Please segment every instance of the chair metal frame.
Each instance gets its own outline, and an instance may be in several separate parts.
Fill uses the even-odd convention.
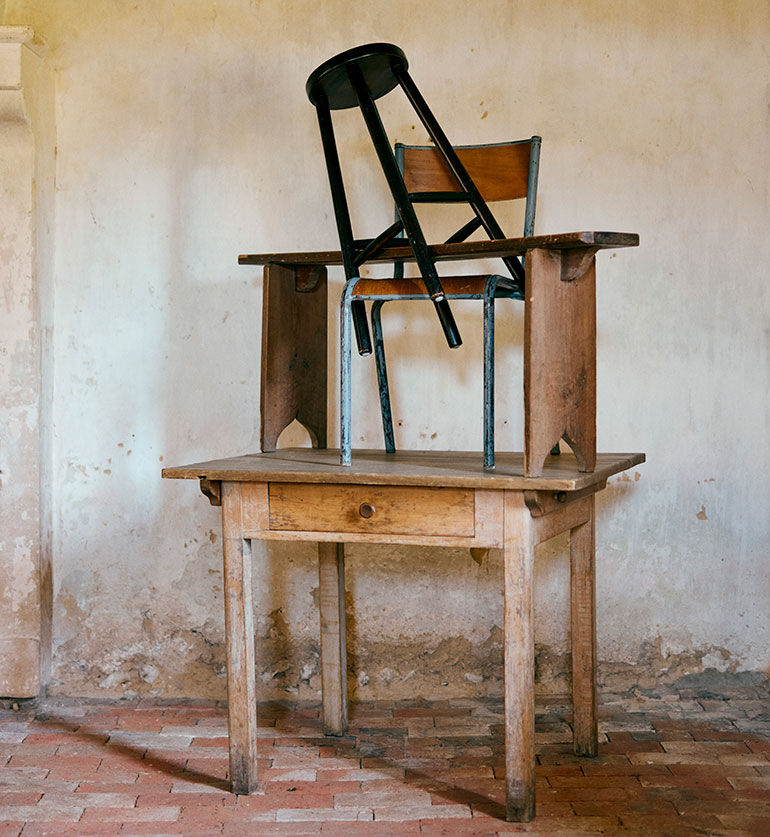
[[[396,451],[381,318],[381,309],[385,302],[396,300],[426,301],[431,298],[427,290],[423,293],[375,292],[371,290],[378,280],[366,281],[368,291],[361,293],[357,289],[362,280],[358,276],[346,282],[342,295],[340,313],[341,357],[341,462],[349,465],[351,457],[351,371],[352,345],[350,327],[353,316],[353,306],[372,300],[371,318],[385,448],[390,454]],[[486,469],[494,469],[494,329],[495,299],[505,298],[523,300],[523,289],[514,277],[488,273],[484,278],[482,288],[474,291],[446,292],[446,299],[479,299],[483,301],[483,464]],[[529,144],[530,148],[524,224],[524,236],[533,235],[534,231],[541,138],[534,136],[526,140],[485,145],[457,146],[455,150],[495,148],[506,146]],[[436,150],[431,146],[408,146],[398,143],[395,147],[395,158],[403,178],[405,174],[405,150]],[[445,202],[457,200],[442,192],[420,193],[419,198],[424,202]],[[462,240],[481,225],[473,220],[451,237],[450,241]],[[403,279],[403,263],[398,263],[394,271],[394,280]],[[557,444],[552,453],[559,453]],[[460,277],[471,280],[476,277]]]

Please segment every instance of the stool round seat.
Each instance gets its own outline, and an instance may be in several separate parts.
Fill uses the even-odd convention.
[[[398,46],[386,43],[372,43],[350,49],[336,55],[317,67],[309,76],[306,85],[306,92],[311,102],[317,106],[319,94],[325,95],[330,110],[345,109],[358,106],[359,102],[349,76],[348,69],[352,66],[357,66],[373,99],[377,99],[394,89],[399,82],[393,71],[394,64],[405,70],[409,67],[404,53]]]

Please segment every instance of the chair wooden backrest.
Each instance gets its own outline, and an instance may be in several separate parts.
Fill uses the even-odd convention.
[[[525,214],[524,235],[533,235],[541,138],[536,136],[526,140],[494,144],[455,147],[457,154],[485,201],[513,200],[525,198],[527,202]],[[404,175],[405,184],[414,202],[452,202],[454,193],[461,193],[462,189],[441,155],[434,146],[413,146],[397,143],[395,147],[397,161]]]

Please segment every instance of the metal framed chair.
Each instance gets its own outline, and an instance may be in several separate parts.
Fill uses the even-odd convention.
[[[455,149],[486,202],[525,199],[524,236],[533,235],[534,227],[541,139],[535,136],[525,140],[490,145],[460,146]],[[372,300],[371,318],[386,452],[396,452],[381,317],[382,306],[389,300],[427,300],[431,298],[422,279],[403,278],[403,263],[396,266],[393,279],[354,279],[346,283],[341,303],[341,352],[343,360],[343,374],[349,381],[350,337],[348,324],[353,305]],[[477,299],[483,302],[483,462],[486,469],[494,468],[494,318],[496,298],[523,299],[523,289],[513,276],[485,275],[441,277],[446,299]],[[395,156],[412,202],[430,203],[450,200],[461,188],[435,147],[396,144]],[[462,241],[481,225],[475,217],[451,237],[449,241]],[[343,422],[350,422],[349,409],[343,416]],[[551,453],[559,453],[558,444]]]
[[[406,96],[435,146],[435,150],[450,174],[451,187],[435,193],[430,200],[468,203],[475,219],[449,240],[459,241],[481,226],[492,239],[504,238],[504,234],[461,159],[447,138],[409,74],[406,56],[396,45],[376,43],[350,49],[324,62],[310,74],[306,86],[308,97],[316,109],[347,283],[343,297],[349,295],[351,284],[360,280],[359,268],[399,237],[403,237],[413,251],[428,298],[433,302],[449,347],[456,348],[462,341],[413,205],[422,198],[409,192],[374,101],[398,87]],[[396,206],[396,221],[373,239],[354,239],[334,133],[331,111],[359,107]],[[363,300],[352,299],[341,324],[342,343],[349,346],[351,322],[355,330],[359,354],[371,354],[372,346]],[[349,465],[351,461],[350,418],[350,359],[348,350],[341,361],[341,464]],[[524,271],[519,259],[511,258],[504,261],[516,285],[523,289]]]

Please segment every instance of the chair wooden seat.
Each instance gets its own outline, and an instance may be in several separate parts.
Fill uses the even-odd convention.
[[[357,282],[353,294],[353,298],[370,300],[383,299],[431,299],[422,278],[390,278],[388,279],[362,279]],[[508,277],[493,274],[488,276],[442,276],[441,281],[447,298],[468,299],[479,299],[483,298],[489,280],[493,275],[497,279],[495,293],[495,297],[508,297],[521,298],[521,293],[513,281]]]

